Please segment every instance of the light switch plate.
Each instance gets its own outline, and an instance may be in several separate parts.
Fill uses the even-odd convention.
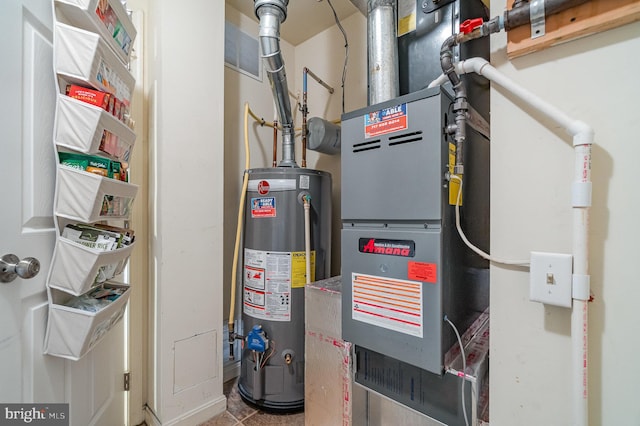
[[[572,255],[566,254],[535,252],[531,252],[530,273],[530,300],[540,302],[546,304],[567,307],[571,307],[572,303]]]

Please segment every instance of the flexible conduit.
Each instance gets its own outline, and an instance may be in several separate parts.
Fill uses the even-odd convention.
[[[230,351],[230,360],[234,359],[233,343],[235,339],[235,332],[234,328],[235,314],[236,289],[237,285],[237,273],[239,254],[240,240],[242,229],[245,203],[248,184],[248,172],[250,165],[250,157],[248,131],[249,104],[245,102],[244,115],[244,135],[245,157],[245,169],[243,177],[243,182],[238,210],[237,225],[234,250],[234,254],[232,266],[230,305],[228,324]]]

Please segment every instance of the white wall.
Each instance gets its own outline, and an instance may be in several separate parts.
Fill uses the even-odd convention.
[[[150,231],[154,283],[151,378],[148,405],[162,425],[196,424],[224,411],[227,402],[222,392],[222,333],[220,319],[222,315],[222,293],[224,153],[223,135],[224,113],[222,98],[224,93],[223,51],[224,27],[224,3],[204,0],[187,2],[150,2],[146,55],[149,66],[148,79],[148,94],[150,102],[151,198],[152,214],[155,219]]]
[[[640,123],[636,101],[640,96],[637,72],[640,43],[640,23],[635,23],[509,61],[506,56],[506,34],[493,35],[491,40],[492,62],[499,70],[572,116],[588,123],[595,129],[596,136],[592,162],[593,200],[590,234],[590,275],[594,301],[590,304],[589,367],[589,412],[591,425],[636,425],[640,417],[640,377],[635,368],[635,356],[640,350],[640,340],[635,333],[640,323],[634,301],[640,297],[635,268],[639,251],[635,245],[640,237],[637,215],[640,204],[635,160],[640,154]],[[530,251],[571,252],[571,212],[570,203],[573,157],[570,138],[554,126],[494,87],[491,94],[492,157],[491,162],[491,252],[503,258],[527,258]],[[492,425],[571,425],[571,389],[570,310],[546,306],[528,300],[528,272],[494,265],[491,269],[491,373],[490,412]],[[506,10],[506,0],[493,0],[492,17]]]
[[[335,89],[333,95],[310,76],[307,79],[307,88],[308,118],[319,117],[329,120],[341,119],[342,109],[342,75],[344,63],[345,43],[342,31],[335,25],[295,47],[295,83],[296,91],[302,93],[303,89],[303,68],[307,67],[321,79]],[[357,12],[345,19],[341,23],[346,32],[349,45],[349,54],[345,84],[345,113],[367,106],[367,76],[366,71],[367,61],[366,36],[367,20],[361,13]],[[332,176],[332,261],[331,268],[332,276],[340,275],[341,183],[341,163],[339,155],[331,156],[307,150],[307,167],[329,172]],[[331,9],[327,6],[326,12],[331,14]],[[301,113],[299,123],[301,127]]]

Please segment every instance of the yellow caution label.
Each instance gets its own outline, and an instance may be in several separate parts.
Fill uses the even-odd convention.
[[[415,31],[416,27],[416,0],[397,0],[397,14],[398,20],[397,37],[400,37],[410,32]]]
[[[398,36],[401,36],[410,32],[414,31],[416,28],[416,17],[415,13],[405,17],[400,18],[398,22]]]
[[[454,179],[450,179],[449,184],[449,205],[455,205],[458,197],[458,193],[460,189],[460,181]],[[456,160],[456,147],[454,143],[449,143],[449,173],[453,176],[457,176],[463,178],[459,175],[454,175],[454,168]],[[462,194],[460,194],[460,205],[462,205]]]
[[[306,282],[306,254],[303,250],[302,252],[292,252],[291,257],[292,261],[291,266],[291,288],[301,288],[305,286]],[[311,250],[311,275],[310,282],[315,282],[315,272],[316,252]]]

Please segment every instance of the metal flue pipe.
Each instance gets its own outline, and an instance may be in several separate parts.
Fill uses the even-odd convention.
[[[395,16],[395,0],[368,0],[367,8],[368,56],[369,80],[369,104],[372,105],[396,98],[399,94],[397,50]]]
[[[256,15],[260,21],[259,30],[259,37],[264,67],[270,82],[275,103],[277,108],[282,129],[282,159],[279,166],[284,167],[297,167],[295,160],[294,129],[284,62],[280,48],[280,24],[286,20],[288,0],[255,0],[254,6]]]

